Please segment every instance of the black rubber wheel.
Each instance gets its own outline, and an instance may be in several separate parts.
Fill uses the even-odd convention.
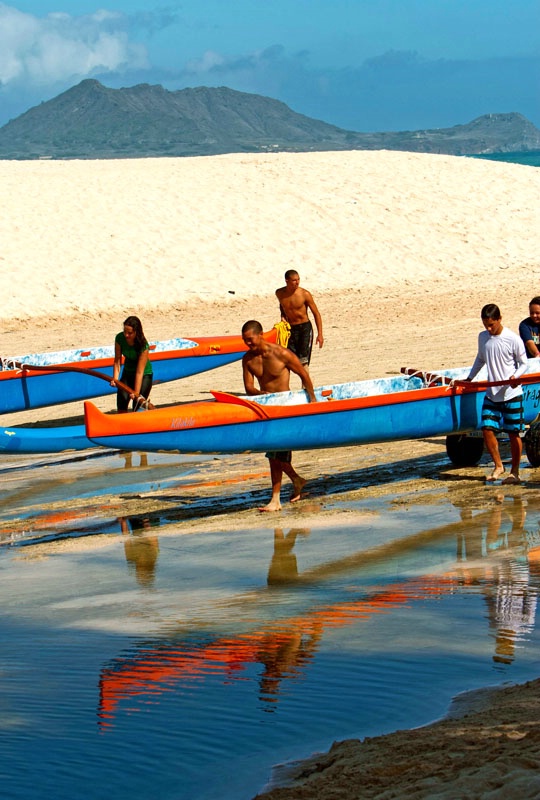
[[[478,464],[483,454],[484,448],[483,437],[470,436],[466,434],[454,434],[446,437],[446,448],[447,454],[450,460],[455,466],[462,467],[474,466]]]
[[[532,422],[523,439],[526,455],[532,467],[540,467],[540,421],[536,422]]]

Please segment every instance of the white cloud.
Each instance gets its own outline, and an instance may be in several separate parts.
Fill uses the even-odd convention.
[[[4,4],[0,4],[0,86],[26,85],[43,86],[78,76],[84,77],[94,73],[103,73],[148,68],[147,48],[142,44],[129,40],[129,19],[122,14],[100,10],[93,14],[76,17],[63,13],[53,13],[41,18],[24,13]]]
[[[199,75],[224,67],[227,63],[227,59],[222,55],[214,51],[207,51],[198,59],[192,59],[187,62],[184,69],[188,74]]]
[[[264,49],[252,51],[241,55],[227,56],[214,51],[206,51],[200,58],[190,60],[184,65],[183,72],[187,75],[202,75],[206,73],[217,73],[222,74],[226,73],[251,72],[264,71],[270,68],[279,68],[280,64],[286,63],[290,66],[290,57],[285,57],[283,45],[274,45]]]

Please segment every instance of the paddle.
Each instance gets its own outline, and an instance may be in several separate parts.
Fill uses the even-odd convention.
[[[211,390],[211,393],[217,402],[220,402],[234,404],[246,407],[250,409],[261,419],[268,419],[270,418],[265,409],[260,404],[235,395],[224,392]]]
[[[112,379],[110,375],[90,368],[60,365],[36,365],[24,364],[20,362],[14,362],[14,367],[23,371],[28,370],[36,371],[55,372],[73,372],[86,374],[106,381],[110,384]],[[145,407],[148,411],[156,408],[149,400],[140,395],[137,399],[138,407]],[[133,394],[133,389],[126,384],[116,379],[115,382],[116,386],[129,394]]]
[[[411,376],[421,377],[430,386],[440,382],[450,388],[454,387],[467,388],[482,389],[512,385],[521,385],[538,382],[538,373],[530,373],[513,380],[506,380],[490,381],[486,380],[476,381],[469,381],[462,379],[454,379],[434,373],[402,367],[401,373]]]
[[[506,380],[490,381],[486,380],[476,381],[468,381],[461,379],[454,379],[452,383],[456,386],[464,388],[472,386],[476,388],[485,388],[507,386],[512,385],[514,386],[538,382],[538,372],[534,375],[526,375],[516,379],[510,380]]]

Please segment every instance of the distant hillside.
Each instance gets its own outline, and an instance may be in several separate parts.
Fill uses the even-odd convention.
[[[110,89],[95,80],[85,80],[64,93],[31,109],[0,128],[0,159],[31,159],[118,158],[156,156],[195,156],[239,152],[350,150],[359,149],[380,149],[453,154],[457,155],[540,150],[540,130],[518,113],[484,115],[468,124],[450,128],[409,132],[363,133],[348,131],[294,112],[282,102],[258,95],[239,92],[224,87],[218,88],[199,87],[170,92],[161,87],[142,84],[130,88]]]

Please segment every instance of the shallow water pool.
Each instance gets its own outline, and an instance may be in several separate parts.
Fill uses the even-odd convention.
[[[444,714],[452,697],[464,690],[538,677],[540,636],[536,612],[540,581],[540,506],[523,491],[492,494],[480,509],[446,504],[409,506],[378,499],[364,501],[354,523],[279,528],[268,515],[257,530],[191,532],[189,521],[175,519],[171,512],[129,518],[99,511],[83,520],[9,537],[10,496],[20,503],[21,483],[10,486],[3,508],[4,539],[0,551],[0,681],[1,693],[0,722],[2,795],[9,800],[55,798],[101,800],[249,800],[267,784],[275,764],[328,748],[334,740],[367,736],[422,725]],[[151,480],[180,482],[198,468],[195,461],[170,462]],[[40,489],[44,496],[60,491],[54,484]]]

